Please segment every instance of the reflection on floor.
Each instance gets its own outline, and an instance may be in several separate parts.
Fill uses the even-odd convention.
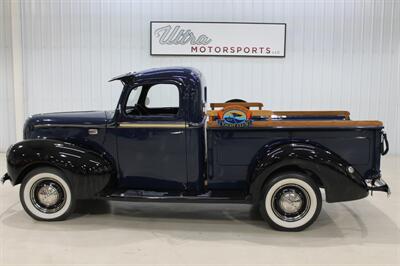
[[[260,218],[257,212],[247,205],[217,204],[179,204],[107,202],[93,200],[79,201],[75,214],[68,221],[47,223],[34,221],[24,212],[19,202],[18,195],[19,186],[13,187],[8,183],[0,187],[0,265],[9,264],[124,264],[128,263],[145,264],[235,264],[239,265],[258,264],[327,264],[400,264],[400,214],[398,210],[400,206],[400,157],[389,156],[383,158],[383,173],[392,190],[392,196],[388,199],[385,194],[377,193],[372,197],[353,202],[329,204],[324,203],[320,217],[308,230],[297,233],[276,232],[270,229]],[[4,155],[0,155],[0,173],[5,172]]]

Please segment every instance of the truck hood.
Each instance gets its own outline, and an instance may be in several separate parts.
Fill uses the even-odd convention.
[[[23,133],[24,139],[56,139],[82,145],[88,148],[95,149],[101,146],[104,141],[107,124],[113,117],[113,112],[101,111],[86,111],[82,112],[64,112],[40,114],[34,115],[28,118],[25,123]],[[97,129],[96,133],[92,135],[89,135],[89,128]]]
[[[107,120],[108,116],[105,111],[80,111],[78,112],[67,112],[47,113],[34,115],[27,119],[27,123],[30,126],[36,126],[40,125],[47,126],[58,126],[62,125],[80,127],[91,127],[89,126],[99,127],[100,126],[105,127]]]

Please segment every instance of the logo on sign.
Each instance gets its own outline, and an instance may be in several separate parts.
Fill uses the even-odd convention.
[[[250,126],[252,122],[251,117],[251,113],[247,108],[240,106],[230,106],[220,111],[218,115],[219,120],[218,121],[219,125],[225,127],[246,127]]]
[[[184,45],[189,43],[192,45],[207,45],[213,40],[206,35],[202,34],[197,37],[190,29],[185,30],[179,26],[172,28],[171,24],[163,27],[156,29],[154,33],[155,37],[159,39],[159,43],[163,45],[167,44],[168,45]]]

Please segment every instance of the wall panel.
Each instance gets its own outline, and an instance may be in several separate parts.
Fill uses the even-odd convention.
[[[9,1],[0,1],[0,74],[0,151],[5,151],[11,143],[15,142],[15,126],[14,109],[13,78],[12,51],[11,21],[11,7]]]
[[[106,83],[110,77],[129,71],[159,66],[183,65],[197,67],[205,74],[209,89],[209,100],[214,101],[223,101],[230,98],[243,98],[247,100],[264,102],[268,108],[276,110],[314,110],[345,109],[350,111],[353,119],[382,119],[386,126],[393,150],[400,154],[399,103],[400,94],[399,67],[400,5],[398,1],[303,1],[85,1],[27,1],[22,3],[24,82],[26,97],[26,116],[33,113],[66,110],[111,109],[115,106],[121,87],[119,83]],[[249,22],[287,22],[287,45],[286,58],[202,57],[158,57],[149,55],[149,23],[152,20],[244,21]]]

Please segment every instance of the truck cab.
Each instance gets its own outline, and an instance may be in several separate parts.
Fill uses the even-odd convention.
[[[119,169],[119,187],[124,188],[131,188],[156,191],[169,191],[193,193],[195,194],[202,190],[205,176],[204,168],[205,162],[204,138],[205,116],[205,87],[200,72],[194,69],[175,68],[149,71],[142,73],[129,74],[112,79],[121,80],[124,84],[124,88],[120,98],[114,120],[115,124],[108,126],[110,134],[116,138],[117,154]]]
[[[202,74],[194,68],[174,67],[127,73],[109,80],[122,82],[124,86],[115,111],[69,112],[32,115],[27,120],[24,127],[24,140],[11,146],[7,153],[7,172],[1,181],[10,180],[13,185],[21,184],[20,193],[21,203],[29,215],[38,220],[63,220],[71,213],[77,198],[100,198],[108,200],[176,202],[247,203],[255,205],[265,220],[275,229],[293,231],[302,230],[311,225],[318,216],[322,203],[321,190],[325,190],[327,203],[359,199],[367,196],[370,191],[381,191],[389,193],[389,186],[381,179],[380,156],[388,152],[388,143],[381,121],[352,121],[347,111],[274,111],[262,109],[264,104],[247,102],[239,99],[210,104],[211,110],[206,110],[207,90]]]

